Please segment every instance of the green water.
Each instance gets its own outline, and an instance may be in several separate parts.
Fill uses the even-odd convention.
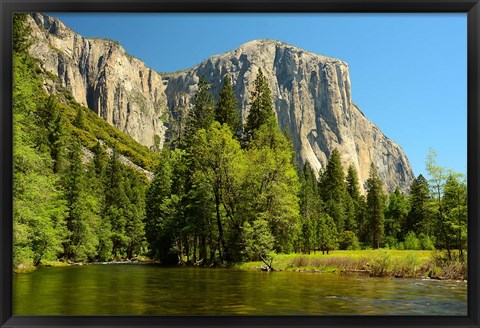
[[[344,315],[348,314],[371,315],[391,315],[395,314],[418,315],[467,315],[467,282],[343,276],[332,274],[280,272],[269,273],[227,269],[167,268],[152,265],[110,264],[65,267],[61,268],[42,268],[32,273],[14,275],[13,282],[14,315],[227,315],[238,314],[261,315]]]

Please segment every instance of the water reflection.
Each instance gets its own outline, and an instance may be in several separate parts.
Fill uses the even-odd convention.
[[[164,268],[156,266],[127,264],[129,265],[94,265],[59,268],[43,268],[31,273],[14,276],[14,314],[19,315],[177,315],[221,315],[238,314],[261,315],[403,315],[467,315],[467,286],[465,282],[384,278],[370,278],[310,273],[276,272],[272,273],[219,269],[185,268]]]

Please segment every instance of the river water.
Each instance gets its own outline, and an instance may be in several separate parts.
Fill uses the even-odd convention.
[[[13,315],[299,315],[467,315],[467,282],[413,279],[374,278],[315,273],[278,272],[271,273],[226,269],[188,268],[168,268],[151,265],[133,264],[109,264],[99,265],[74,266],[58,268],[43,268],[28,274],[15,274],[13,280]]]

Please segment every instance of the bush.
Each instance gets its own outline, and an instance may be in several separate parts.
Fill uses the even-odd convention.
[[[414,232],[411,231],[407,233],[407,234],[404,241],[404,248],[407,250],[417,250],[421,249],[420,241],[419,240]]]
[[[419,240],[421,249],[426,250],[434,250],[434,243],[432,240],[429,236],[422,233],[420,234],[419,235]]]
[[[360,246],[357,238],[354,232],[350,231],[345,231],[340,235],[339,242],[339,249],[344,250],[356,250],[360,249]]]
[[[398,242],[396,238],[392,236],[389,236],[385,237],[385,248],[390,249],[398,249]]]
[[[391,256],[389,252],[385,250],[381,250],[372,260],[370,266],[371,275],[374,276],[384,276],[388,273],[392,266],[392,260]]]

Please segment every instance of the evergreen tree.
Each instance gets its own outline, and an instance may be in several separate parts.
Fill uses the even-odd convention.
[[[465,181],[461,181],[457,175],[452,173],[447,179],[445,184],[444,191],[443,202],[445,217],[445,232],[440,240],[444,239],[441,243],[444,245],[449,244],[460,251],[460,256],[463,260],[463,254],[467,247],[467,186]]]
[[[53,162],[53,167],[54,173],[60,173],[65,168],[66,162],[66,147],[68,140],[68,134],[66,126],[66,122],[64,116],[60,110],[58,104],[53,96],[48,96],[42,103],[36,111],[36,119],[35,134],[37,139],[36,144],[40,151],[49,151]]]
[[[154,259],[159,259],[164,263],[177,263],[182,260],[183,250],[183,238],[182,229],[186,229],[186,223],[184,211],[183,200],[185,194],[182,188],[183,184],[180,178],[185,174],[183,161],[184,153],[178,150],[173,150],[163,149],[160,155],[160,163],[156,170],[155,175],[146,192],[145,229],[145,235],[148,245],[150,254]],[[185,243],[186,251],[188,256],[188,243]],[[177,252],[172,252],[175,248]]]
[[[421,173],[418,177],[413,180],[410,189],[410,194],[409,199],[410,205],[410,209],[405,219],[401,221],[403,234],[406,235],[410,231],[417,233],[424,233],[431,236],[433,232],[431,224],[429,204],[430,203],[429,186],[427,181]]]
[[[82,107],[78,106],[76,116],[73,122],[73,125],[80,129],[84,129],[86,128],[85,123],[84,111]]]
[[[106,174],[105,205],[103,213],[104,217],[110,222],[111,229],[112,253],[114,257],[123,257],[127,241],[125,235],[126,219],[125,214],[128,201],[125,191],[123,172],[123,167],[119,159],[119,155],[116,146],[112,149],[112,153],[107,167]]]
[[[344,232],[346,217],[346,201],[345,201],[347,193],[344,173],[340,158],[340,154],[337,149],[333,149],[325,170],[321,176],[320,181],[320,192],[325,204],[325,212],[333,219],[336,224],[338,233]]]
[[[189,120],[189,112],[186,104],[188,96],[184,93],[177,94],[180,99],[181,99],[181,103],[176,107],[172,109],[170,114],[166,114],[165,125],[167,129],[165,133],[165,143],[164,147],[171,149],[180,148],[185,147],[185,138],[188,120]]]
[[[358,201],[358,200],[360,196],[360,190],[358,180],[358,174],[354,166],[353,165],[349,165],[347,172],[346,181],[346,189],[353,201]]]
[[[104,176],[106,172],[106,169],[108,161],[108,155],[104,147],[98,140],[96,144],[93,148],[92,151],[94,155],[93,160],[93,165],[96,177],[99,179],[103,179]]]
[[[94,209],[98,209],[97,201],[90,192],[84,166],[82,162],[82,157],[83,153],[79,141],[72,143],[71,147],[68,154],[68,168],[63,175],[62,181],[68,208],[68,215],[66,218],[66,225],[69,233],[69,237],[64,243],[65,257],[72,260],[87,260],[95,257],[98,244],[98,239],[96,235],[97,230],[98,214]]]
[[[321,218],[319,224],[319,235],[318,237],[320,250],[321,250],[323,255],[326,251],[329,255],[329,251],[334,249],[338,247],[338,233],[335,222],[334,223],[333,219],[327,214]]]
[[[214,120],[215,113],[214,112],[214,102],[212,94],[210,92],[210,87],[205,78],[206,77],[202,75],[199,82],[197,91],[193,100],[193,107],[188,114],[185,130],[185,142],[187,146],[191,143],[194,136],[197,131],[201,129],[208,129]]]
[[[384,240],[384,196],[382,188],[382,182],[378,176],[377,171],[373,163],[370,166],[369,178],[367,181],[367,219],[369,224],[372,247],[375,248],[379,248],[382,244]]]
[[[223,86],[218,98],[215,108],[215,120],[222,124],[226,124],[230,127],[231,131],[235,134],[241,129],[240,116],[240,112],[237,105],[237,100],[231,84],[230,77],[227,75],[225,75]]]
[[[244,136],[247,144],[256,137],[256,131],[272,117],[275,117],[272,97],[268,82],[261,69],[259,69],[257,76],[254,82],[253,89],[250,94],[250,108],[244,129]]]
[[[398,241],[403,239],[402,230],[402,226],[405,221],[407,216],[409,212],[409,203],[407,199],[403,193],[397,188],[389,196],[388,204],[385,210],[385,234],[386,238],[390,241],[390,247]]]
[[[301,182],[300,197],[300,206],[301,222],[302,226],[300,239],[301,243],[301,251],[309,254],[311,250],[315,250],[315,246],[317,245],[317,234],[319,219],[321,215],[322,203],[318,190],[318,182],[310,165],[306,162],[304,165],[300,178]]]
[[[130,259],[135,256],[139,255],[143,248],[144,244],[144,226],[143,221],[145,214],[145,188],[146,181],[142,181],[142,179],[137,171],[131,167],[126,167],[125,174],[125,191],[128,201],[125,212],[126,223],[125,228],[125,235],[127,239],[126,246],[126,257]]]

